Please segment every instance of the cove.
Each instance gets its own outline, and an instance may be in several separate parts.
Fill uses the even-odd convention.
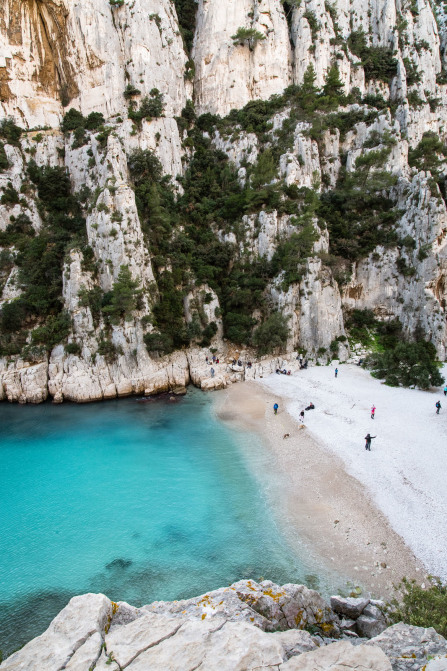
[[[244,578],[267,578],[279,583],[304,581],[308,570],[281,534],[260,487],[243,456],[242,443],[250,443],[251,452],[261,448],[257,435],[233,430],[215,417],[212,396],[194,389],[175,404],[161,398],[143,404],[132,398],[85,405],[74,404],[29,406],[0,404],[1,439],[0,455],[0,648],[7,654],[43,631],[72,595],[88,592],[102,592],[114,600],[124,600],[136,606],[156,600],[171,600],[194,596]]]

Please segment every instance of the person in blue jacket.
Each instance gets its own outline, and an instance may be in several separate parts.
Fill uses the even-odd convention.
[[[278,407],[279,407],[277,403],[275,403],[273,407],[274,411],[274,414],[277,415]]]

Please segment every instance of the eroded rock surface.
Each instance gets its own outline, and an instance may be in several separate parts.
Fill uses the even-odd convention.
[[[136,608],[124,602],[113,603],[105,595],[89,594],[73,598],[53,621],[47,631],[5,660],[1,666],[3,671],[91,671],[146,671],[152,669],[167,671],[192,671],[199,668],[205,671],[240,671],[276,669],[280,671],[343,671],[347,670],[404,671],[420,669],[432,659],[428,668],[441,671],[447,652],[447,641],[433,630],[399,624],[391,627],[373,639],[337,640],[332,637],[338,632],[337,616],[319,594],[301,585],[288,584],[281,587],[269,581],[260,583],[244,580],[189,600],[174,602],[155,602],[141,608]],[[312,635],[301,628],[311,626],[320,635]]]

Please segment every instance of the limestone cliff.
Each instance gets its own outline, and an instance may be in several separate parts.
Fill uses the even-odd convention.
[[[406,338],[418,331],[433,342],[441,359],[446,357],[447,232],[445,23],[442,7],[424,0],[410,2],[290,0],[176,0],[6,0],[0,9],[0,275],[2,322],[0,353],[0,399],[39,402],[49,397],[82,401],[182,387],[190,382],[216,387],[241,376],[229,366],[211,383],[200,347],[215,348],[230,360],[248,344],[263,341],[253,333],[278,312],[287,318],[288,333],[281,338],[283,352],[305,351],[308,357],[325,360],[330,350],[343,359],[350,355],[344,325],[350,309],[372,309],[379,320],[399,319]],[[271,358],[261,368],[277,365]]]

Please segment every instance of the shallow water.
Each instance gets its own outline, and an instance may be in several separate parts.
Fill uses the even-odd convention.
[[[6,654],[41,632],[74,593],[102,592],[114,600],[125,600],[137,606],[156,600],[171,600],[193,596],[246,577],[268,578],[277,582],[303,582],[307,570],[280,533],[243,454],[256,451],[260,440],[252,434],[236,432],[216,419],[210,395],[194,390],[175,404],[161,398],[146,404],[130,399],[85,405],[0,406],[0,648]]]

